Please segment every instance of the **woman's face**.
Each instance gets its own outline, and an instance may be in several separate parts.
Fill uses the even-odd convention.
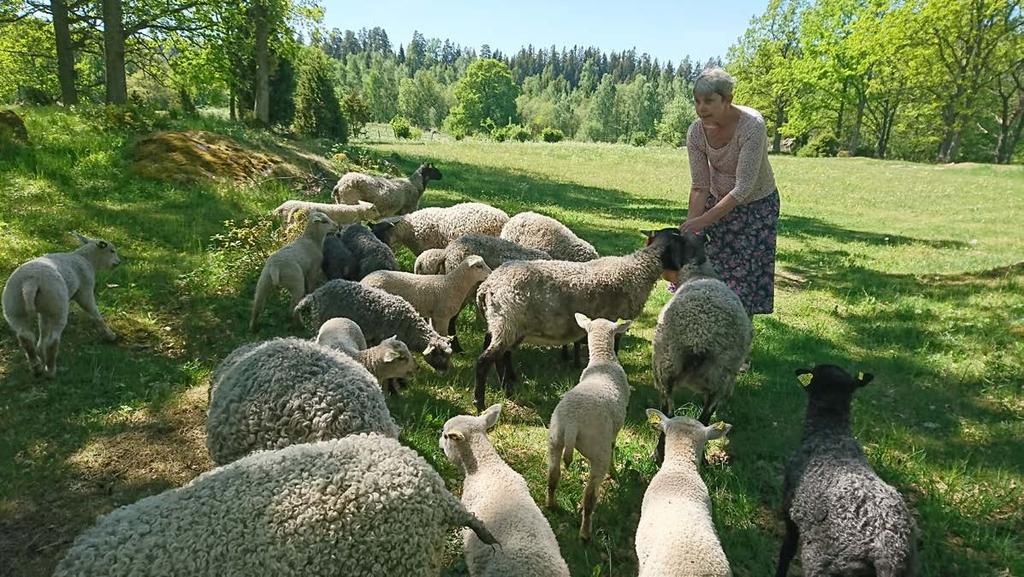
[[[724,119],[725,113],[732,99],[731,97],[725,97],[715,92],[709,93],[694,93],[694,99],[696,114],[703,120],[714,122],[719,122]]]

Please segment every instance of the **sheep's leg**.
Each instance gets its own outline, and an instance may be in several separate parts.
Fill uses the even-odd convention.
[[[511,392],[511,387],[510,385],[519,381],[519,377],[515,371],[512,359],[512,350],[508,350],[503,354],[502,363],[504,376],[503,381],[506,387],[506,392]]]
[[[82,287],[75,296],[74,299],[79,305],[99,326],[103,334],[104,339],[108,341],[115,341],[117,337],[106,323],[97,307],[95,300],[95,296],[92,290],[86,290],[87,287]]]
[[[615,480],[617,475],[616,471],[615,462],[615,443],[613,439],[612,449],[609,457],[609,461],[607,477],[612,480]]]
[[[449,319],[447,327],[447,334],[452,336],[452,340],[451,344],[453,353],[462,353],[464,350],[459,342],[457,332],[457,324],[458,312]]]
[[[591,471],[585,491],[582,504],[582,520],[579,535],[581,540],[587,541],[591,538],[593,519],[593,513],[596,506],[601,484],[608,471],[609,463],[591,460]]]
[[[665,435],[663,430],[660,430],[658,441],[653,457],[655,461],[659,466],[663,463],[665,454]],[[663,394],[662,411],[665,415],[671,418],[674,412],[671,384],[669,384],[666,393]]]
[[[56,361],[62,332],[66,324],[66,319],[48,320],[45,316],[41,316],[40,327],[40,335],[37,349],[42,351],[44,369],[46,377],[51,378],[56,377]]]
[[[305,296],[305,278],[299,275],[291,274],[282,274],[280,280],[281,284],[288,292],[290,296],[290,304],[289,309],[292,322],[298,325],[302,323],[300,316],[295,310],[297,306]]]
[[[38,356],[36,347],[35,336],[31,333],[26,333],[18,332],[17,337],[18,341],[24,351],[32,371],[34,375],[37,376],[43,372],[42,361]]]
[[[617,355],[620,349],[620,344],[622,336],[622,334],[615,334],[614,339],[614,351]]]
[[[582,339],[574,342],[573,345],[573,358],[574,368],[578,369],[582,368],[581,353],[581,347]]]
[[[711,393],[706,393],[702,411],[698,419],[699,422],[706,426],[710,424],[711,419],[717,406],[717,401]]]
[[[265,306],[266,301],[274,285],[272,275],[268,269],[264,268],[259,278],[255,293],[251,312],[249,329],[253,332],[256,332],[258,326],[257,322],[258,318]]]
[[[487,378],[491,369],[497,360],[501,358],[504,353],[504,351],[500,341],[488,339],[488,344],[477,360],[475,370],[476,371],[475,378],[474,399],[475,405],[478,411],[483,411],[485,407],[485,394]]]
[[[560,355],[562,360],[564,361],[568,361],[569,359],[568,345],[562,345],[560,349]]]
[[[795,555],[797,549],[799,533],[798,527],[789,517],[788,512],[785,515],[786,528],[786,532],[780,552],[778,564],[776,573],[776,577],[786,577],[790,563]]]
[[[564,446],[560,443],[550,440],[548,451],[548,474],[546,507],[550,509],[555,509],[557,505],[555,498],[557,487],[560,481],[561,473],[561,458]]]

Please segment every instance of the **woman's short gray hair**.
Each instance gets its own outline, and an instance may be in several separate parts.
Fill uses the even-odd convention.
[[[729,97],[733,94],[733,90],[735,85],[735,79],[723,69],[718,67],[712,67],[704,70],[698,77],[695,82],[693,90],[694,94],[707,94],[716,93],[724,97]]]

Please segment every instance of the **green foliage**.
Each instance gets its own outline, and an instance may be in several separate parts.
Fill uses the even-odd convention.
[[[399,85],[398,77],[401,75],[394,62],[379,56],[373,56],[371,67],[362,84],[362,93],[370,109],[372,120],[376,122],[386,122],[398,113]]]
[[[348,130],[335,89],[336,79],[333,68],[324,53],[317,49],[310,48],[303,51],[299,63],[299,74],[296,92],[296,108],[293,128],[297,133],[308,136],[333,138],[345,142],[348,137]]]
[[[55,51],[52,27],[42,20],[34,18],[26,18],[16,22],[0,24],[0,102],[12,103],[18,101],[34,104],[41,100],[54,101],[59,94],[56,73],[56,65],[52,55]],[[28,99],[24,97],[37,95],[40,97]]]
[[[518,91],[507,65],[494,59],[481,59],[470,64],[465,74],[456,85],[454,91],[455,106],[451,110],[449,125],[453,131],[465,133],[474,133],[484,128],[488,120],[496,126],[516,120],[515,100]]]
[[[363,133],[366,125],[371,121],[371,113],[368,105],[355,90],[348,90],[342,102],[342,112],[347,121],[350,133],[357,136]]]
[[[610,142],[616,141],[619,131],[616,113],[616,87],[610,75],[604,75],[591,98],[586,120],[582,128],[583,137],[593,141]]]
[[[839,151],[839,142],[835,135],[830,132],[824,131],[816,134],[803,146],[798,151],[798,155],[804,157],[835,157]]]
[[[639,147],[646,146],[650,140],[648,135],[643,132],[634,132],[629,138],[628,142],[633,146],[637,146]]]
[[[542,141],[550,143],[554,143],[562,141],[565,136],[561,130],[556,128],[546,127],[539,133]]]
[[[399,112],[409,120],[413,125],[425,127],[440,127],[443,120],[448,114],[448,106],[446,96],[443,88],[431,71],[427,70],[419,70],[413,78],[403,78],[399,87],[398,106]]]
[[[661,119],[657,124],[656,128],[657,138],[662,141],[677,146],[684,146],[689,126],[697,119],[692,99],[685,95],[678,95],[667,105]]]
[[[505,126],[495,127],[490,130],[490,135],[492,139],[499,142],[503,142],[507,140],[513,140],[521,142],[532,140],[532,133],[529,128],[523,125],[515,124],[509,124]]]
[[[391,119],[389,123],[396,138],[403,139],[407,139],[411,138],[412,127],[407,119],[401,116],[396,116]]]

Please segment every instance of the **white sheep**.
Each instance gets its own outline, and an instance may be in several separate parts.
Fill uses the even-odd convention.
[[[386,216],[406,214],[416,210],[420,199],[430,180],[442,180],[442,174],[430,163],[422,164],[410,177],[392,178],[374,176],[356,172],[349,172],[341,177],[332,191],[332,198],[335,203],[344,204],[355,204],[360,201],[367,201],[373,203],[382,217]]]
[[[446,249],[440,248],[428,249],[419,254],[415,260],[413,270],[414,274],[444,274],[444,266],[446,254]]]
[[[408,347],[395,336],[388,337],[376,346],[367,348],[364,336],[357,323],[348,318],[338,317],[329,320],[322,325],[315,340],[319,343],[343,352],[364,366],[377,380],[381,387],[391,379],[407,379],[412,377],[419,368]]]
[[[288,200],[272,211],[272,215],[288,224],[294,222],[299,214],[304,213],[308,214],[314,211],[322,212],[338,225],[349,224],[364,221],[374,221],[382,217],[372,203],[361,201],[357,204],[350,205],[346,204],[338,204],[320,203],[297,200]]]
[[[567,466],[572,462],[574,448],[590,463],[590,473],[582,503],[582,519],[579,535],[582,540],[589,540],[592,532],[593,513],[605,475],[611,470],[616,438],[624,423],[630,394],[628,380],[615,352],[615,337],[625,332],[632,322],[628,320],[611,321],[604,319],[590,319],[578,312],[575,317],[580,327],[588,333],[589,363],[581,375],[579,383],[562,397],[553,412],[548,434],[548,483],[546,504],[548,508],[555,508],[555,495],[561,474],[561,459]]]
[[[442,275],[419,275],[412,273],[397,271],[378,271],[370,274],[360,281],[363,285],[376,288],[401,297],[412,304],[419,314],[430,321],[434,329],[442,336],[448,336],[450,325],[454,326],[454,321],[468,296],[477,284],[487,278],[491,270],[480,256],[470,254],[457,267]],[[452,347],[454,353],[461,351],[456,334],[452,334]]]
[[[121,261],[113,244],[101,239],[90,239],[76,233],[70,233],[82,244],[75,251],[64,253],[50,253],[21,264],[9,277],[3,289],[2,300],[4,318],[14,331],[35,375],[42,373],[51,378],[56,377],[56,361],[63,330],[67,323],[70,300],[74,300],[99,326],[106,341],[114,341],[117,337],[105,322],[96,304],[94,292],[97,271],[105,270],[118,265]]]
[[[259,452],[203,474],[187,484],[112,511],[78,537],[58,565],[54,577],[153,575],[172,577],[267,576],[298,577],[357,576],[361,577],[438,576],[443,562],[446,537],[452,527],[471,527],[485,543],[496,543],[486,527],[449,492],[435,470],[413,450],[381,435],[352,435],[341,439],[289,446],[283,449]]]
[[[372,227],[373,233],[386,244],[394,249],[400,246],[406,246],[416,255],[430,248],[445,248],[454,240],[466,234],[479,234],[497,237],[509,219],[508,214],[497,208],[481,203],[463,203],[448,207],[432,207],[421,209],[403,216],[384,219]]]
[[[462,501],[467,510],[479,518],[501,545],[496,548],[487,545],[471,532],[464,532],[464,551],[471,577],[569,577],[569,572],[551,527],[531,497],[526,481],[503,461],[487,438],[487,430],[496,425],[502,406],[497,403],[477,416],[459,415],[445,422],[439,443],[445,454],[464,474]]]
[[[513,215],[501,230],[500,237],[529,248],[541,250],[549,254],[553,259],[580,262],[596,259],[600,256],[593,245],[578,237],[575,233],[562,223],[553,218],[533,212],[526,212]]]
[[[709,491],[697,471],[707,441],[725,436],[732,426],[721,422],[708,427],[691,418],[683,416],[671,418],[654,409],[647,409],[649,420],[657,425],[666,441],[666,455],[662,465],[649,484],[643,499],[640,518],[635,538],[640,577],[664,577],[684,575],[699,575],[705,577],[728,577],[732,575],[728,560],[722,548],[713,523]]]
[[[296,240],[287,244],[269,256],[264,266],[258,281],[254,298],[250,323],[250,330],[257,331],[257,321],[273,288],[280,285],[287,289],[291,298],[289,310],[293,310],[300,300],[315,288],[316,283],[320,276],[323,257],[323,243],[326,235],[337,229],[337,225],[323,213],[313,211],[308,216],[303,234]]]

